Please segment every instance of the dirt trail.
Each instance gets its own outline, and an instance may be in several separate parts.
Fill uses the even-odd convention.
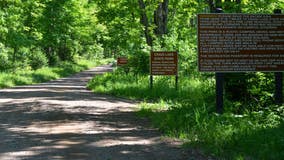
[[[110,160],[181,160],[204,159],[198,154],[189,155],[189,152],[181,148],[179,144],[163,140],[160,133],[157,130],[150,128],[146,120],[136,117],[134,112],[136,104],[134,102],[109,96],[95,94],[85,88],[86,84],[94,75],[113,70],[110,66],[101,66],[72,76],[36,85],[22,86],[9,89],[0,90],[0,160],[7,160],[30,159],[28,160],[48,159],[69,160],[73,159]]]

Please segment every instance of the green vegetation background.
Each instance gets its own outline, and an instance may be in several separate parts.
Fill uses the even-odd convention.
[[[162,36],[155,34],[155,25],[152,21],[153,28],[152,33],[150,27],[150,33],[153,38],[153,45],[149,47],[141,45],[139,40],[138,43],[136,35],[131,33],[137,33],[137,28],[130,28],[126,25],[124,29],[128,31],[127,39],[119,45],[119,49],[115,50],[118,56],[126,56],[130,59],[128,65],[117,69],[114,73],[110,73],[100,76],[95,77],[88,85],[93,91],[138,100],[141,102],[138,115],[150,118],[154,126],[159,128],[166,135],[172,137],[183,139],[186,147],[190,147],[202,149],[205,153],[221,159],[257,159],[282,159],[284,156],[284,122],[284,106],[274,105],[274,77],[272,73],[252,73],[230,74],[226,74],[225,95],[225,109],[224,114],[220,115],[215,113],[215,83],[214,74],[202,74],[197,72],[196,23],[196,13],[209,12],[208,1],[171,1],[169,4],[169,12],[168,33]],[[179,90],[175,90],[175,81],[174,77],[160,77],[158,76],[154,78],[154,88],[150,91],[149,82],[149,56],[150,50],[179,50]],[[272,13],[275,8],[283,8],[284,2],[276,1],[247,1],[243,0],[239,5],[232,1],[218,1],[223,8],[225,13],[233,13],[237,12],[241,9],[243,13]],[[152,17],[155,9],[155,4],[148,2],[147,16]],[[121,19],[117,18],[117,22],[123,25],[124,19],[117,14]],[[116,35],[111,36],[116,40]],[[134,46],[138,45],[138,49]]]
[[[227,74],[225,88],[225,111],[223,115],[214,114],[215,98],[214,89],[215,85],[214,74],[202,74],[197,72],[196,17],[197,13],[208,13],[218,7],[222,7],[225,13],[273,13],[274,9],[284,9],[284,2],[280,0],[165,0],[158,1],[146,0],[63,0],[0,0],[0,88],[18,85],[36,83],[65,76],[84,69],[105,58],[124,56],[129,57],[129,65],[112,73],[95,77],[89,84],[89,88],[97,92],[141,100],[141,111],[137,114],[149,117],[155,126],[165,133],[165,135],[183,139],[187,142],[185,146],[201,148],[207,153],[225,159],[281,159],[284,155],[284,126],[283,122],[284,112],[283,106],[274,105],[274,86],[273,73],[255,73]],[[148,83],[149,56],[150,50],[177,50],[179,54],[179,71],[180,79],[178,92],[174,88],[174,79],[170,77],[155,77],[153,90],[149,90]]]

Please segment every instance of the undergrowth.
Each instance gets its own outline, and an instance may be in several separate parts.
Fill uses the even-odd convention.
[[[210,154],[221,159],[232,159],[236,160],[249,159],[261,160],[268,159],[277,160],[284,157],[284,106],[277,106],[273,105],[259,111],[245,111],[241,114],[232,114],[230,107],[233,102],[226,101],[226,109],[225,113],[221,115],[214,113],[215,109],[215,95],[214,91],[215,83],[214,79],[209,77],[202,78],[202,76],[190,77],[180,77],[179,84],[179,89],[175,91],[174,77],[154,77],[154,86],[151,91],[149,87],[149,76],[126,74],[119,71],[94,77],[88,85],[93,91],[123,97],[139,100],[141,101],[140,108],[138,115],[150,118],[155,126],[168,136],[184,139],[186,146],[201,148],[208,154]]]
[[[11,87],[18,85],[23,85],[39,83],[68,76],[70,75],[81,71],[95,66],[101,64],[108,62],[109,60],[100,61],[96,60],[88,60],[80,58],[75,62],[62,62],[56,66],[52,67],[45,67],[35,70],[30,69],[32,68],[20,68],[13,72],[0,72],[0,88],[4,88]]]

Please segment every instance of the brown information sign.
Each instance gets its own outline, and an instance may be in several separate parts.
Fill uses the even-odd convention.
[[[259,71],[284,71],[284,15],[254,14],[198,14],[198,53],[199,71],[208,72],[245,72],[252,71],[250,72]]]
[[[177,52],[170,52],[156,51],[152,51],[151,54],[151,61],[150,65],[151,65],[150,69],[151,71],[151,75],[177,75],[178,67],[178,63]]]
[[[117,66],[122,66],[127,64],[128,63],[128,59],[125,57],[118,57],[117,60]]]

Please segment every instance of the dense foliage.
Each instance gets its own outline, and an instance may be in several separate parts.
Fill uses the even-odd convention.
[[[273,13],[274,9],[284,9],[284,2],[276,0],[256,0],[252,1],[248,0],[166,0],[159,1],[139,0],[123,0],[118,2],[114,0],[101,0],[92,2],[97,4],[97,14],[98,22],[105,27],[104,37],[99,40],[106,55],[113,55],[114,57],[125,56],[129,58],[128,70],[136,74],[149,74],[149,56],[150,50],[175,50],[179,52],[179,74],[189,76],[198,76],[201,74],[197,72],[197,51],[196,15],[199,13],[215,12],[215,8],[221,7],[225,13]],[[232,101],[230,110],[236,113],[240,113],[247,109],[252,111],[257,110],[272,104],[274,100],[274,82],[272,74],[255,73],[245,73],[241,74],[227,74],[225,87],[227,99]],[[204,74],[201,76],[210,77],[215,76],[212,74]]]
[[[154,87],[151,91],[149,87],[149,76],[135,75],[132,73],[124,74],[123,70],[118,69],[115,73],[110,73],[100,76],[96,76],[87,86],[96,92],[114,95],[133,99],[141,101],[138,115],[147,117],[151,119],[154,126],[159,128],[162,132],[169,136],[184,139],[191,148],[194,147],[201,148],[208,153],[221,158],[238,160],[245,159],[270,159],[276,160],[281,159],[284,155],[283,149],[284,145],[284,124],[284,107],[274,106],[267,107],[259,111],[245,111],[238,115],[230,110],[235,109],[229,105],[233,102],[227,102],[228,111],[221,115],[214,113],[215,107],[214,78],[190,77],[180,77],[179,89],[175,90],[175,82],[174,77],[155,77],[154,82]]]
[[[273,73],[254,73],[226,74],[226,82],[225,115],[214,114],[214,74],[202,74],[197,71],[197,51],[196,14],[214,12],[216,8],[221,7],[225,13],[273,13],[273,9],[284,9],[284,1],[276,0],[126,0],[0,0],[0,81],[8,81],[10,83],[0,84],[1,87],[39,82],[47,77],[56,78],[60,76],[49,70],[46,66],[58,66],[52,69],[56,72],[62,68],[67,73],[69,68],[79,70],[83,68],[73,64],[80,56],[89,59],[101,59],[107,57],[114,57],[125,56],[129,58],[129,62],[124,71],[119,70],[114,73],[96,77],[88,86],[98,92],[100,92],[157,102],[153,105],[143,104],[141,112],[149,116],[160,129],[170,135],[189,140],[190,145],[202,146],[218,156],[239,159],[281,159],[283,155],[283,111],[283,107],[274,105]],[[152,91],[148,89],[149,55],[151,50],[175,50],[179,52],[179,64],[180,86],[177,92],[173,86],[173,79],[159,77],[155,79],[155,87]]]
[[[0,88],[4,88],[11,87],[18,85],[23,85],[39,83],[48,81],[68,76],[75,73],[88,69],[92,67],[107,63],[108,63],[113,59],[107,59],[98,61],[81,59],[82,58],[77,58],[75,63],[73,62],[62,62],[52,67],[43,67],[39,69],[35,70],[25,69],[21,69],[11,73],[7,72],[4,72],[0,73]]]
[[[132,63],[131,67],[137,72],[143,72],[147,73],[148,68],[144,65],[146,56],[148,55],[150,50],[175,50],[179,51],[181,72],[184,74],[194,73],[196,68],[196,13],[215,11],[213,9],[217,7],[223,7],[225,12],[264,13],[272,13],[275,8],[283,8],[283,2],[276,0],[256,0],[252,1],[248,0],[164,0],[160,1],[140,0],[83,0],[79,1],[73,0],[1,0],[0,5],[0,71],[28,67],[35,69],[48,65],[53,65],[60,61],[73,61],[75,55],[85,56],[89,58],[100,58],[104,56],[127,56],[131,59],[136,62],[138,56],[138,63]]]
[[[218,157],[223,157],[227,159],[281,159],[283,155],[283,123],[284,119],[283,106],[274,105],[274,77],[272,73],[253,73],[225,74],[225,111],[224,115],[214,114],[215,109],[214,74],[203,74],[197,72],[196,17],[197,13],[214,12],[217,7],[221,7],[225,13],[273,13],[274,9],[284,9],[284,2],[277,0],[198,0],[188,0],[156,1],[140,0],[136,1],[126,0],[117,3],[111,0],[102,2],[103,7],[98,14],[99,18],[108,29],[109,33],[103,43],[103,48],[108,48],[110,53],[116,56],[126,56],[130,59],[127,68],[131,71],[124,73],[125,68],[119,69],[114,73],[94,78],[88,85],[93,91],[146,101],[141,106],[140,114],[151,118],[155,126],[168,135],[185,139],[191,147],[195,146],[203,148]],[[179,54],[179,68],[180,82],[178,92],[174,88],[174,78],[162,77],[155,77],[153,90],[149,90],[148,63],[150,50],[177,50]],[[159,20],[166,22],[164,28],[160,28]],[[163,14],[158,14],[164,8]]]
[[[75,55],[84,55],[89,57],[102,57],[103,50],[98,42],[98,37],[101,36],[104,31],[104,27],[97,22],[97,18],[95,12],[97,8],[95,4],[91,4],[88,0],[79,1],[73,0],[57,1],[59,0],[1,0],[0,5],[0,70],[3,71],[13,70],[20,68],[30,67],[33,69],[37,69],[49,65],[54,65],[60,61],[73,61]]]

